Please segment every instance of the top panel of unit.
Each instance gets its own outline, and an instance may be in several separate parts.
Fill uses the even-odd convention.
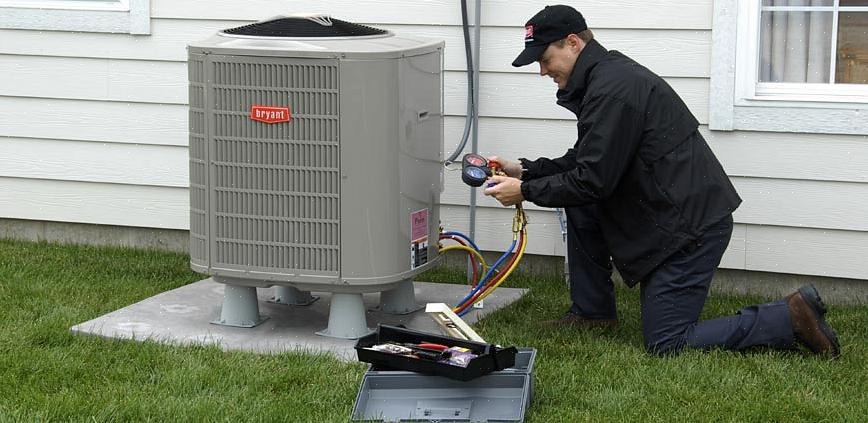
[[[393,58],[425,54],[443,47],[442,41],[411,37],[398,36],[390,31],[331,18],[326,15],[288,15],[274,17],[254,23],[220,31],[210,38],[189,44],[188,49],[192,54],[221,54],[257,56],[327,58],[372,59]]]

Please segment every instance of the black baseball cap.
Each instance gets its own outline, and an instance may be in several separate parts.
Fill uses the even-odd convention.
[[[577,34],[587,29],[584,17],[572,7],[564,5],[551,5],[546,7],[531,18],[525,25],[525,48],[511,64],[515,67],[525,66],[538,60],[550,43],[560,40],[571,34]]]

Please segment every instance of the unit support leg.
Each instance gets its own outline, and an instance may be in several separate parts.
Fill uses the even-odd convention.
[[[220,317],[210,323],[221,325],[247,328],[254,327],[265,321],[269,317],[260,315],[259,312],[256,288],[252,287],[232,285],[226,284],[224,292],[224,299]]]
[[[294,287],[288,286],[277,286],[275,290],[275,295],[268,301],[277,304],[289,305],[304,306],[309,305],[319,299],[319,297],[311,295],[310,291],[302,291]]]
[[[407,280],[400,283],[396,288],[386,291],[380,292],[380,302],[376,310],[392,314],[408,314],[419,310],[423,307],[415,302],[415,297],[413,280]]]
[[[362,294],[333,293],[331,299],[328,327],[324,331],[315,332],[319,335],[330,337],[346,339],[356,339],[375,332],[367,326],[365,311]]]

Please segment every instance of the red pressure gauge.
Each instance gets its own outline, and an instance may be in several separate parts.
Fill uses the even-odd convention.
[[[463,167],[473,166],[477,167],[481,167],[485,168],[488,167],[488,160],[481,155],[469,153],[471,154],[465,154],[462,160]]]

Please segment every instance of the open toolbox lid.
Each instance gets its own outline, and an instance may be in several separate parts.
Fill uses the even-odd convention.
[[[364,376],[351,416],[352,421],[402,422],[522,422],[533,398],[533,371],[536,349],[522,348],[517,351],[514,366],[493,372],[469,381],[463,381],[399,370],[375,370],[376,366],[371,366]]]
[[[469,381],[491,372],[505,369],[514,366],[517,351],[515,347],[504,348],[489,344],[471,341],[386,325],[380,325],[375,332],[358,340],[355,347],[359,361],[371,363],[376,369],[389,370],[404,370],[432,375],[437,375],[461,381]],[[471,358],[465,367],[451,364],[442,361],[428,360],[405,355],[401,355],[370,349],[375,346],[390,343],[399,344],[419,344],[423,343],[436,344],[452,347],[462,347],[470,350],[477,357]]]

